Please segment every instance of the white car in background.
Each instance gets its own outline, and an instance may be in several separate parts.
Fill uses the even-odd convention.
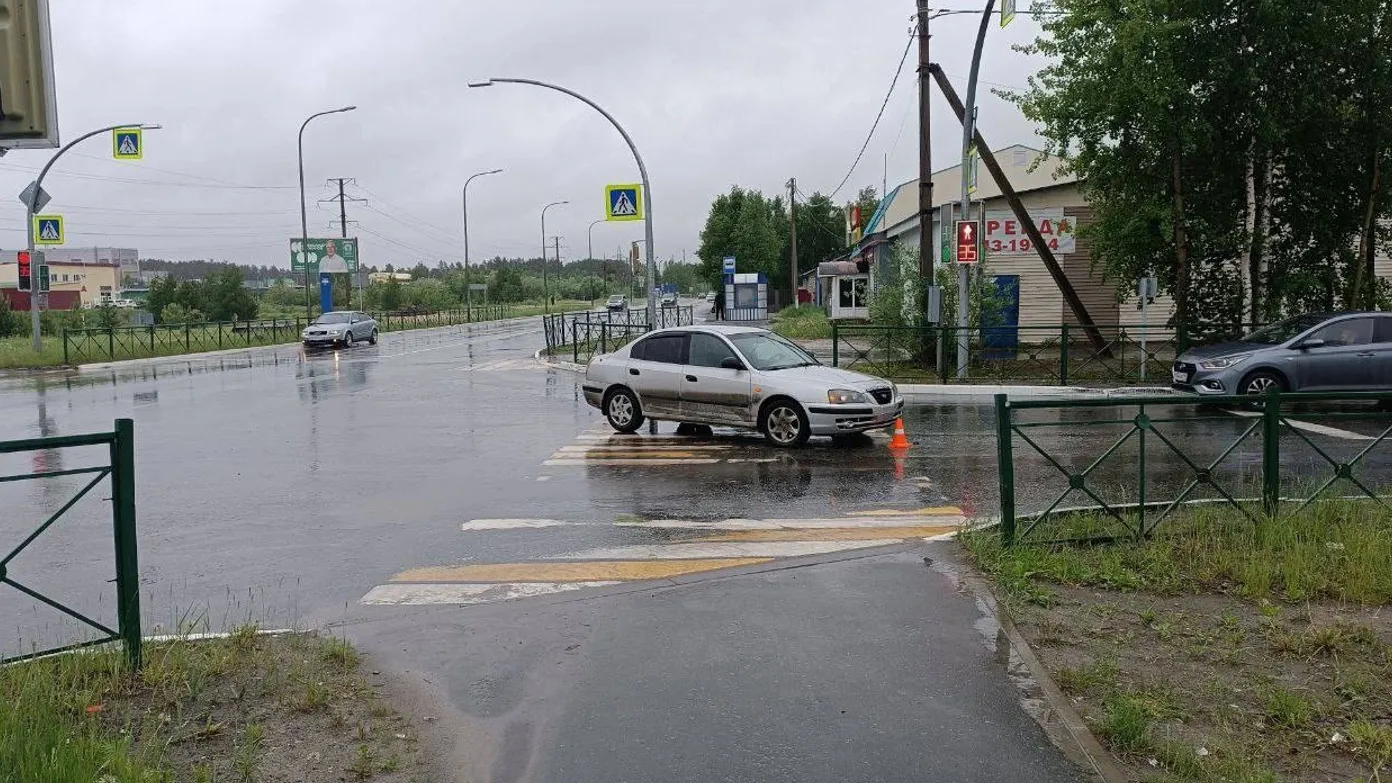
[[[593,358],[582,386],[587,402],[603,411],[611,426],[619,432],[634,432],[648,419],[758,430],[776,447],[803,445],[811,435],[841,437],[892,426],[903,410],[904,401],[894,383],[876,377],[822,365],[815,357],[781,336],[757,327],[701,325],[653,331],[613,353]]]

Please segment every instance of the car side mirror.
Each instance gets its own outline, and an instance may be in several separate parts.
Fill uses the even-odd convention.
[[[721,369],[727,369],[741,371],[745,369],[744,366],[740,360],[734,357],[725,357],[720,364]]]
[[[1305,340],[1296,346],[1298,349],[1303,350],[1322,347],[1326,345],[1325,339],[1315,338],[1313,339]]]

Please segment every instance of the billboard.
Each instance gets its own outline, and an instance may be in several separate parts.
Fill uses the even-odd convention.
[[[357,238],[319,238],[299,239],[290,239],[292,271],[302,273],[306,271],[316,275],[320,273],[346,274],[356,272],[358,268]]]
[[[1024,228],[1011,211],[992,211],[986,213],[984,237],[986,252],[992,256],[1033,255],[1036,251]],[[1061,208],[1028,211],[1044,240],[1055,254],[1070,254],[1076,252],[1075,225],[1073,219],[1065,217]]]

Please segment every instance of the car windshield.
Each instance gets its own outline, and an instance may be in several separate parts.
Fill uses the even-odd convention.
[[[815,365],[820,364],[813,356],[789,341],[775,334],[764,332],[748,332],[730,335],[730,339],[753,367],[759,370],[768,371]]]
[[[1290,318],[1267,326],[1257,330],[1241,338],[1240,342],[1274,345],[1283,343],[1328,319],[1328,315],[1312,314],[1307,314]]]
[[[312,322],[317,325],[338,324],[349,323],[350,319],[347,313],[327,313],[320,316]]]
[[[615,304],[620,303],[624,301],[622,296],[611,296],[608,301]]]

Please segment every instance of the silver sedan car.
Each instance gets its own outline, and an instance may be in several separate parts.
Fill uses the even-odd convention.
[[[367,314],[355,311],[333,311],[319,315],[302,333],[302,339],[306,348],[339,345],[350,348],[356,341],[364,341],[374,345],[378,342],[379,333],[377,321]]]
[[[1173,366],[1173,388],[1203,395],[1263,394],[1271,387],[1281,391],[1358,391],[1385,390],[1392,386],[1392,313],[1372,312],[1299,315],[1259,329],[1236,341],[1190,349],[1178,357]]]
[[[751,429],[761,432],[774,446],[787,447],[803,444],[811,436],[847,436],[892,426],[905,404],[895,384],[876,377],[821,365],[815,357],[781,336],[760,328],[719,325],[700,325],[654,331],[611,354],[597,356],[589,363],[583,388],[587,403],[602,410],[614,430],[633,433],[648,419]]]

